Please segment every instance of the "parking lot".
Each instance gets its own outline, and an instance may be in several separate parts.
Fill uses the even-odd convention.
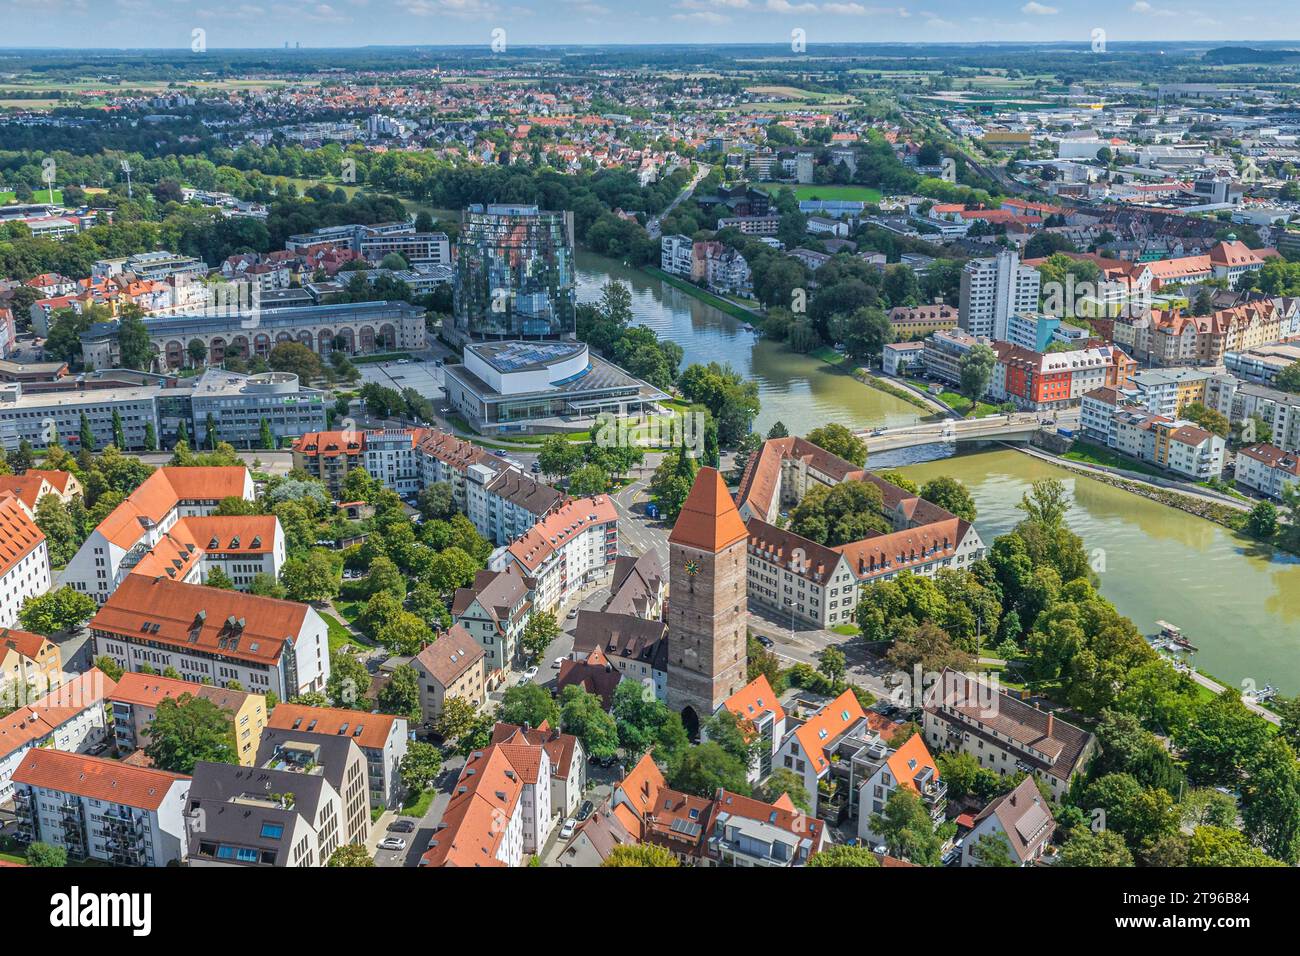
[[[412,358],[379,363],[358,363],[356,367],[360,373],[362,383],[373,383],[400,391],[411,387],[440,407],[443,400],[442,385],[442,369],[431,359],[427,360]]]

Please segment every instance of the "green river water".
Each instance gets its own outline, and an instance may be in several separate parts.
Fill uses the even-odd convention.
[[[1011,528],[1022,516],[1015,506],[1036,477],[1059,477],[1073,493],[1074,505],[1066,520],[1091,549],[1101,549],[1105,558],[1100,589],[1146,633],[1154,633],[1156,619],[1176,623],[1200,650],[1193,660],[1199,668],[1226,681],[1254,680],[1259,687],[1270,682],[1288,695],[1300,692],[1300,559],[1258,546],[1214,524],[1008,449],[923,461],[948,450],[931,446],[887,459],[871,459],[873,467],[899,465],[918,482],[943,473],[958,478],[970,489],[980,511],[976,525],[986,542]],[[779,419],[793,434],[802,434],[830,420],[858,428],[907,424],[921,417],[916,407],[864,385],[831,366],[745,332],[740,321],[640,271],[582,251],[578,254],[579,301],[594,301],[608,277],[630,285],[635,319],[684,347],[685,362],[725,361],[758,383],[762,409],[755,427],[764,432]]]

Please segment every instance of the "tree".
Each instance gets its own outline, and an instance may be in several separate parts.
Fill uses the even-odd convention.
[[[996,354],[989,346],[980,343],[971,347],[961,359],[959,372],[961,393],[973,402],[977,402],[984,397],[992,380],[992,376],[997,361]]]
[[[308,385],[323,375],[323,370],[320,359],[316,352],[300,342],[281,342],[272,349],[268,357],[268,364],[272,370],[291,373],[297,375],[304,386]]]
[[[120,450],[125,449],[126,443],[123,424],[121,416],[116,407],[112,411],[111,426],[113,437],[113,444]]]
[[[456,740],[472,732],[479,716],[473,704],[461,697],[453,696],[444,698],[442,710],[431,722],[432,730],[445,740]]]
[[[46,636],[60,632],[72,630],[87,622],[99,608],[93,597],[66,585],[60,589],[30,598],[24,603],[19,613],[19,623],[26,630]]]
[[[270,423],[266,418],[262,418],[260,422],[259,431],[259,447],[266,449],[274,449],[278,446],[271,428]]]
[[[871,830],[882,838],[890,855],[924,866],[939,866],[944,840],[936,831],[928,811],[918,795],[910,789],[899,787],[889,796],[882,813],[872,815],[870,823]]]
[[[146,422],[144,431],[143,446],[143,451],[157,451],[158,445],[157,432],[153,422]]]
[[[102,655],[95,658],[93,662],[93,666],[101,671],[111,680],[115,682],[121,679],[125,669],[114,659],[106,655]]]
[[[220,566],[214,566],[208,573],[207,579],[203,583],[210,587],[226,590],[234,590],[235,586],[233,581],[225,571]]]
[[[867,444],[845,426],[838,423],[829,423],[808,433],[806,437],[807,441],[835,455],[860,467],[864,467],[867,459]]]
[[[931,621],[925,621],[899,637],[886,653],[886,658],[890,665],[909,674],[919,664],[923,672],[940,672],[946,668],[965,670],[972,666],[974,657],[953,643],[947,632]]]
[[[1076,827],[1062,848],[1059,856],[1058,865],[1068,867],[1088,867],[1101,868],[1130,867],[1134,865],[1132,854],[1119,834],[1109,830],[1094,831],[1085,827]]]
[[[875,854],[865,847],[842,845],[834,845],[812,855],[805,866],[812,867],[879,867],[880,863]]]
[[[585,497],[604,493],[608,488],[610,474],[596,464],[587,464],[575,470],[569,478],[568,493],[574,497]]]
[[[1251,845],[1246,836],[1233,828],[1213,826],[1199,826],[1192,832],[1187,860],[1188,867],[1262,867],[1281,866],[1286,865],[1271,858],[1263,851]]]
[[[176,773],[191,775],[198,761],[238,764],[238,751],[231,716],[210,700],[185,693],[178,698],[160,700],[147,730],[150,741],[144,749],[157,768]]]
[[[89,421],[85,413],[81,412],[79,415],[79,445],[82,451],[93,452],[97,449],[94,434]]]
[[[1105,811],[1106,828],[1121,835],[1132,849],[1152,844],[1162,837],[1176,831],[1179,821],[1171,796],[1164,789],[1144,787],[1133,775],[1113,772],[1094,780],[1088,787],[1082,800],[1085,809]]]
[[[941,507],[957,517],[969,522],[975,522],[977,514],[976,505],[970,493],[960,481],[948,476],[939,476],[926,483],[920,491],[920,497]]]
[[[327,862],[327,867],[375,867],[376,865],[367,848],[362,844],[342,844],[334,850]]]
[[[668,849],[652,844],[644,843],[642,844],[626,844],[615,846],[600,866],[605,867],[641,867],[674,868],[680,865],[676,857]]]
[[[498,714],[500,722],[537,727],[545,720],[550,726],[558,726],[560,722],[560,707],[546,689],[534,683],[526,683],[509,688],[503,696]]]
[[[257,572],[251,580],[249,587],[249,593],[259,596],[281,599],[286,598],[286,589],[270,572]]]
[[[601,698],[577,685],[570,685],[565,687],[560,696],[561,719],[560,724],[562,731],[578,737],[587,753],[599,759],[611,758],[617,751],[619,739],[617,725],[614,718],[604,710]]]
[[[1197,785],[1236,787],[1246,771],[1264,751],[1269,735],[1267,724],[1246,708],[1238,691],[1228,687],[1214,698],[1205,702],[1185,729],[1175,737],[1187,764],[1188,777]]]
[[[412,666],[404,664],[394,668],[389,680],[380,691],[376,701],[380,712],[404,717],[413,722],[418,722],[421,714],[419,674]]]
[[[811,805],[802,778],[791,770],[779,766],[759,786],[755,795],[767,803],[774,803],[784,795],[788,796],[797,809],[805,813],[811,813]]]
[[[582,450],[563,434],[548,435],[544,440],[537,459],[542,472],[554,478],[564,478],[574,473],[582,465]]]
[[[1231,430],[1230,420],[1222,413],[1199,402],[1188,403],[1183,410],[1183,417],[1197,424],[1221,438],[1227,439]]]
[[[431,786],[441,772],[443,764],[443,755],[439,748],[431,744],[418,741],[413,741],[408,744],[406,753],[399,766],[399,772],[403,785],[412,792],[422,792]]]
[[[1059,527],[1072,504],[1072,501],[1064,485],[1058,478],[1044,478],[1033,481],[1030,492],[1025,493],[1017,507],[1028,515],[1030,520],[1050,529]]]
[[[1280,370],[1277,374],[1274,383],[1277,388],[1283,391],[1295,393],[1300,393],[1300,361],[1296,361]]]
[[[25,862],[29,867],[46,868],[57,868],[66,867],[68,859],[67,852],[64,848],[38,841],[30,844],[25,852]]]
[[[1253,536],[1262,540],[1271,540],[1276,534],[1279,526],[1277,509],[1271,502],[1261,501],[1256,504],[1249,513],[1247,520],[1247,530]]]
[[[424,487],[417,496],[417,506],[425,519],[430,520],[441,520],[449,518],[456,513],[452,485],[448,482],[434,482]]]
[[[832,694],[837,692],[842,682],[847,669],[847,661],[845,655],[838,647],[828,646],[817,654],[818,671],[825,676],[831,685]]]
[[[546,611],[532,613],[524,627],[520,640],[521,650],[531,659],[537,659],[560,634],[560,628],[553,612]]]
[[[746,763],[729,753],[716,742],[708,741],[685,751],[673,772],[670,782],[674,789],[704,797],[711,797],[719,787],[748,796],[751,791]]]
[[[122,366],[129,369],[146,370],[151,367],[154,354],[149,332],[142,318],[142,314],[137,306],[128,306],[123,311],[118,323],[117,338]]]
[[[790,514],[790,529],[801,536],[831,547],[859,540],[875,533],[887,533],[893,530],[892,522],[884,516],[883,498],[879,488],[865,481],[846,481],[832,487],[818,486],[809,490]]]
[[[1290,746],[1283,739],[1269,739],[1255,760],[1242,789],[1242,818],[1244,831],[1251,841],[1271,856],[1293,866],[1300,857],[1300,767]]]
[[[321,550],[315,549],[304,555],[288,558],[281,569],[281,581],[290,600],[305,602],[319,602],[328,600],[337,594],[341,571],[329,554]]]
[[[81,543],[81,537],[66,504],[56,495],[47,493],[38,500],[35,512],[36,524],[45,535],[49,553],[50,562],[53,567],[62,568],[75,555]]]
[[[1018,865],[1012,857],[1010,847],[1006,840],[1002,835],[995,833],[986,833],[979,838],[972,847],[971,854],[980,867],[1013,867]]]

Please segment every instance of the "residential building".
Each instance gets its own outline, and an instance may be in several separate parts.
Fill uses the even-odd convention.
[[[429,841],[429,848],[421,859],[421,866],[491,867],[524,865],[526,857],[541,851],[555,822],[551,801],[551,758],[545,747],[512,738],[512,742],[492,745],[470,753],[443,814]]]
[[[184,863],[187,855],[187,823],[184,814],[191,778],[152,768],[140,767],[109,759],[45,749],[28,750],[12,777],[16,838],[27,843],[40,842],[65,849],[70,861],[93,860],[116,866],[160,867]]]
[[[607,495],[570,500],[537,523],[514,542],[492,555],[492,570],[502,571],[514,566],[524,577],[534,580],[532,602],[534,611],[556,611],[562,608],[578,590],[611,572],[617,555],[618,537],[617,511]]]
[[[488,465],[474,464],[466,470],[467,516],[485,538],[499,546],[508,545],[561,504],[565,497],[563,493],[540,482],[512,467],[499,471]]]
[[[615,614],[630,614],[651,621],[659,620],[666,600],[668,582],[664,574],[656,550],[650,549],[638,556],[620,555],[616,558],[610,585],[610,598],[602,608],[605,612]]]
[[[67,752],[86,752],[106,744],[108,739],[108,724],[105,714],[105,701],[115,682],[94,667],[84,673],[70,679],[48,693],[30,702],[12,701],[20,705],[0,719],[0,804],[12,796],[12,775],[28,750],[35,748],[55,749]]]
[[[399,804],[406,792],[400,778],[400,765],[407,752],[409,736],[407,719],[393,715],[330,707],[317,707],[281,702],[272,712],[267,726],[274,730],[292,733],[325,734],[348,738],[360,749],[366,760],[370,807],[374,809],[391,809]]]
[[[982,839],[1001,840],[1006,846],[1011,860],[1020,867],[1035,865],[1050,851],[1055,822],[1051,808],[1043,799],[1035,780],[1027,776],[1016,788],[994,799],[974,818],[974,826],[964,839],[961,860],[961,866],[980,866],[979,853]]]
[[[755,734],[763,743],[748,773],[750,781],[755,783],[771,775],[775,757],[786,735],[786,719],[785,712],[765,675],[761,674],[723,703],[718,710],[728,710],[740,720],[747,733]]]
[[[345,844],[366,844],[371,830],[365,757],[351,738],[342,736],[267,729],[253,767],[199,761],[194,768],[186,814],[191,823],[188,848],[189,866],[324,867],[335,850]]]
[[[668,851],[683,865],[698,865],[707,861],[710,832],[706,831],[712,807],[711,799],[670,789],[650,754],[645,754],[637,764],[614,789],[610,802],[611,808],[638,843],[648,843]]]
[[[913,374],[923,366],[925,345],[923,341],[886,343],[882,351],[882,371],[887,375],[899,377]]]
[[[994,686],[946,667],[936,682],[926,692],[923,713],[924,740],[932,750],[964,752],[974,756],[981,767],[1005,776],[1023,772],[1048,785],[1054,801],[1064,798],[1073,780],[1084,771],[1096,748],[1094,735],[1016,698]]]
[[[519,744],[542,749],[547,753],[551,774],[550,811],[562,820],[576,813],[582,801],[586,786],[586,753],[580,740],[575,735],[562,733],[544,721],[538,727],[530,728],[498,722],[493,729],[492,744]]]
[[[483,653],[482,670],[486,689],[490,690],[500,685],[523,660],[521,637],[533,610],[530,598],[530,586],[516,565],[511,564],[501,571],[484,570],[477,572],[472,587],[456,589],[450,611],[455,626],[460,628],[481,647]]]
[[[631,809],[625,804],[611,809],[608,801],[603,801],[587,819],[578,824],[572,836],[558,857],[558,865],[567,868],[584,868],[599,867],[611,856],[614,849],[620,846],[635,846],[639,841],[632,833],[638,829],[638,823]]]
[[[42,635],[6,627],[0,629],[0,705],[11,705],[32,696],[43,695],[57,688],[63,681],[62,663],[59,646]]]
[[[859,587],[848,557],[838,551],[757,518],[751,518],[746,525],[748,533],[748,595],[751,603],[815,628],[828,629],[853,620]]]
[[[661,237],[661,269],[669,274],[690,277],[692,268],[692,258],[693,240],[687,236],[676,234]]]
[[[0,498],[0,628],[10,628],[18,623],[19,611],[27,600],[45,593],[51,589],[51,574],[48,547],[45,536],[22,501],[11,493],[4,493]]]
[[[488,685],[484,666],[485,652],[480,645],[458,622],[419,652],[410,663],[419,676],[421,717],[426,726],[434,724],[442,712],[445,701],[450,697],[460,698],[476,710],[487,701]]]
[[[1104,386],[1126,387],[1136,368],[1136,363],[1115,346],[1102,345],[1055,352],[1036,352],[1000,340],[992,345],[998,358],[987,396],[994,401],[1010,401],[1019,408],[1038,411],[1077,406],[1085,393]]]
[[[874,831],[872,825],[873,816],[884,812],[890,798],[900,789],[910,791],[919,798],[936,826],[943,822],[947,801],[947,783],[940,778],[940,773],[920,734],[915,734],[896,749],[891,749],[885,756],[874,773],[864,779],[859,790],[858,809],[858,837],[865,845],[874,845],[881,841],[881,835]]]
[[[246,766],[253,765],[267,720],[266,699],[264,695],[142,673],[124,673],[107,697],[112,721],[112,739],[117,753],[122,757],[151,743],[148,728],[156,715],[159,703],[164,700],[178,700],[184,695],[207,700],[227,714],[237,750],[239,764]]]
[[[210,549],[214,554],[212,566],[224,566],[227,562],[218,555],[242,555],[238,563],[258,564],[258,569],[277,573],[284,560],[283,535],[277,519],[254,516],[247,518],[214,518],[213,514],[224,497],[254,500],[252,477],[245,466],[227,467],[163,467],[154,472],[94,529],[58,577],[58,584],[89,594],[102,605],[134,569],[152,555],[145,573],[181,580],[203,574],[204,554]],[[170,563],[181,559],[181,568]]]
[[[813,816],[817,816],[820,798],[823,792],[830,793],[831,754],[839,741],[867,717],[852,690],[846,690],[843,694],[826,704],[804,721],[791,727],[777,754],[777,766],[790,770],[803,779],[807,800]]]
[[[1016,313],[1037,311],[1041,276],[1036,268],[1021,263],[1018,254],[1010,250],[999,252],[995,257],[970,260],[964,267],[960,283],[960,328],[973,336],[1006,342],[1009,317]]]
[[[1280,500],[1289,486],[1300,485],[1300,456],[1269,443],[1256,443],[1240,449],[1237,453],[1235,479],[1238,484],[1262,495]]]
[[[90,622],[96,655],[109,655],[126,671],[138,671],[146,664],[159,673],[171,666],[186,680],[200,684],[204,679],[223,685],[236,680],[240,686],[257,693],[274,692],[281,701],[324,688],[329,675],[327,627],[318,613],[310,605],[138,575],[128,575]]]
[[[826,824],[799,811],[787,794],[770,804],[720,788],[714,796],[706,832],[708,861],[710,865],[728,867],[797,867],[807,865],[809,859],[826,846]]]
[[[584,610],[579,610],[574,629],[571,659],[561,664],[561,677],[569,682],[582,683],[580,677],[573,676],[571,664],[579,663],[591,668],[608,668],[613,675],[607,682],[596,678],[597,688],[591,688],[593,692],[604,691],[611,695],[621,680],[632,680],[653,691],[656,700],[666,700],[668,693],[668,628],[663,622],[629,613]]]
[[[960,329],[937,331],[925,339],[922,355],[922,360],[926,374],[941,381],[956,384],[960,382],[962,358],[979,342],[977,338]]]
[[[7,492],[17,496],[28,511],[34,515],[40,499],[48,495],[53,495],[66,505],[74,498],[83,494],[83,489],[78,479],[69,472],[32,469],[27,470],[24,474],[0,476],[0,497]]]
[[[936,331],[958,328],[959,318],[959,310],[942,302],[937,303],[914,306],[898,306],[891,309],[888,314],[891,330],[895,339],[899,341],[922,338]]]

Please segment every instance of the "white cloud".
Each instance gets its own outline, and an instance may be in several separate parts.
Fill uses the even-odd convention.
[[[1036,0],[1032,0],[1021,7],[1021,12],[1027,15],[1040,15],[1042,16],[1059,14],[1059,9],[1036,2]]]
[[[828,3],[823,5],[822,10],[826,13],[836,15],[848,15],[859,16],[867,14],[867,9],[860,4],[851,2],[849,3]]]

